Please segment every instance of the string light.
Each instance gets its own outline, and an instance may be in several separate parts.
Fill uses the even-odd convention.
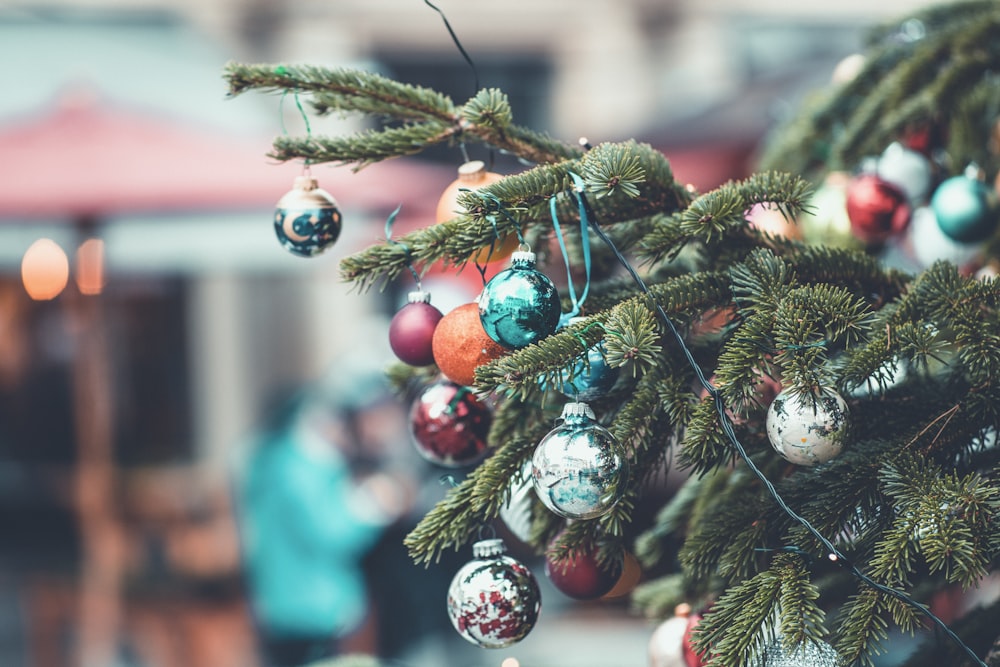
[[[35,300],[51,300],[60,294],[66,286],[69,278],[69,263],[66,254],[60,246],[52,240],[47,238],[41,238],[31,244],[22,258],[21,271],[23,285],[29,296]]]
[[[882,584],[867,576],[809,522],[788,506],[770,481],[753,462],[736,435],[721,393],[706,377],[680,333],[636,271],[618,249],[612,240],[599,225],[582,189],[578,187],[575,193],[583,202],[590,214],[591,228],[615,255],[617,259],[643,293],[648,297],[656,312],[670,331],[701,385],[713,399],[723,431],[741,459],[758,479],[781,510],[802,526],[827,550],[829,559],[842,565],[861,581],[880,592],[896,599],[926,616],[932,623],[949,637],[973,662],[981,667],[988,667],[962,639],[928,608],[901,591]]]

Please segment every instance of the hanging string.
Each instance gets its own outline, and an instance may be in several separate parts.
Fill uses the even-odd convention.
[[[455,45],[471,68],[473,73],[475,85],[473,94],[478,93],[480,87],[478,71],[473,61],[462,45],[456,34],[452,28],[443,11],[433,4],[428,0],[424,0],[426,5],[435,10],[441,17]]]
[[[398,246],[402,248],[405,254],[405,259],[406,265],[415,280],[418,291],[422,291],[421,279],[419,274],[415,269],[412,263],[412,254],[408,246],[401,242],[392,239],[392,228],[396,218],[401,209],[402,205],[401,203],[388,217],[385,224],[385,236],[387,242]]]
[[[582,292],[578,300],[574,285],[568,252],[557,213],[557,198],[554,196],[549,199],[551,217],[555,234],[564,260],[567,277],[567,288],[571,301],[571,310],[561,315],[559,325],[563,326],[572,318],[577,316],[589,292],[591,276],[591,258],[588,220],[585,206],[582,201],[577,195],[575,190],[571,190],[570,193],[576,201],[579,209],[581,241],[585,275],[585,284]],[[578,187],[583,186],[579,176],[572,173],[570,173]]]
[[[811,523],[788,506],[770,481],[754,463],[736,435],[721,393],[707,378],[680,333],[640,276],[618,249],[613,241],[599,225],[579,183],[577,183],[577,195],[590,212],[591,227],[595,233],[609,248],[634,281],[644,295],[648,297],[652,306],[671,333],[703,388],[712,397],[723,431],[741,459],[760,482],[782,511],[811,534],[828,553],[828,558],[849,570],[851,574],[870,587],[903,603],[924,615],[977,665],[981,667],[988,667],[962,639],[928,608],[901,591],[873,580],[855,565],[829,540],[818,531]]]
[[[311,126],[308,115],[305,111],[300,99],[298,92],[294,90],[293,96],[296,106],[304,123],[307,139],[310,139],[312,135],[311,130]],[[279,122],[283,135],[288,136],[289,134],[284,119],[284,102],[289,91],[285,90],[279,99]],[[305,175],[309,175],[310,171],[310,159],[304,158],[304,171]]]
[[[456,47],[469,66],[472,71],[474,83],[473,95],[479,94],[480,86],[480,79],[477,67],[471,57],[463,46],[443,11],[428,0],[424,0],[425,4],[437,12],[440,16]],[[459,141],[459,147],[466,163],[470,160],[464,141]],[[495,154],[491,147],[489,154],[488,167],[492,169],[494,164]]]

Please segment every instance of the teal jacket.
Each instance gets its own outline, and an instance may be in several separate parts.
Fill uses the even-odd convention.
[[[383,531],[386,520],[358,491],[345,460],[330,444],[321,442],[316,434],[300,427],[283,433],[273,441],[262,443],[251,456],[240,491],[241,531],[252,604],[258,624],[271,635],[293,637],[340,636],[354,629],[365,617],[367,603],[361,560]]]

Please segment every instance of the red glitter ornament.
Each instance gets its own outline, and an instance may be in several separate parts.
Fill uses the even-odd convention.
[[[432,339],[432,349],[434,360],[443,374],[450,380],[461,385],[472,385],[475,380],[474,372],[477,367],[501,356],[506,353],[505,349],[487,335],[481,323],[478,304],[473,302],[458,307],[446,314],[437,324]]]
[[[433,463],[448,467],[461,467],[475,462],[485,454],[492,415],[488,407],[479,401],[468,388],[445,380],[427,386],[412,405],[410,412],[410,430],[417,452]]]
[[[878,244],[904,231],[911,217],[911,210],[903,191],[873,174],[865,174],[852,179],[848,185],[846,195],[846,207],[853,234],[859,239],[868,244]]]
[[[408,303],[396,313],[389,326],[389,341],[394,354],[404,363],[414,366],[425,366],[435,363],[432,348],[433,333],[443,314],[429,303],[430,295],[422,290],[409,293]]]

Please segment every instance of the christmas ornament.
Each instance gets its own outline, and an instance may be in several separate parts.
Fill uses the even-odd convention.
[[[558,388],[561,393],[576,400],[583,401],[593,400],[607,394],[612,388],[620,376],[620,368],[608,366],[603,351],[604,347],[601,343],[587,350],[586,360],[581,359],[576,362],[567,376],[567,381],[560,384]]]
[[[860,249],[862,244],[852,231],[846,207],[847,188],[851,178],[843,172],[830,172],[810,199],[809,208],[800,215],[799,223],[805,241],[810,244],[841,248]]]
[[[506,548],[501,539],[490,539],[477,542],[473,545],[474,559],[462,567],[455,575],[449,587],[447,599],[447,611],[454,627],[468,641],[484,648],[504,648],[520,641],[531,631],[537,619],[541,603],[540,592],[536,581],[530,570],[517,560],[505,554]]]
[[[939,185],[932,196],[930,205],[936,217],[941,230],[946,236],[960,243],[976,243],[984,241],[990,237],[996,229],[998,221],[997,196],[985,183],[968,174],[956,176],[947,179]]]
[[[311,257],[322,253],[336,241],[341,231],[341,213],[335,199],[327,192],[319,187],[316,179],[304,175],[296,178],[293,189],[281,197],[277,204],[274,222],[274,229],[279,240],[284,247],[293,254],[305,257]]]
[[[612,589],[601,598],[604,599],[614,599],[626,596],[632,593],[639,583],[642,576],[642,569],[636,558],[630,552],[626,551],[623,556],[622,565],[622,573]]]
[[[746,213],[746,217],[751,227],[773,236],[779,236],[800,241],[804,235],[794,219],[789,219],[780,210],[761,204],[757,204]]]
[[[688,623],[688,617],[691,610],[689,605],[681,604],[675,607],[674,616],[660,624],[654,631],[650,638],[648,645],[649,667],[688,667],[682,648],[682,644]]]
[[[598,561],[595,552],[576,552],[572,557],[557,561],[552,558],[553,546],[558,537],[549,546],[545,562],[545,573],[556,588],[569,597],[580,600],[591,600],[599,598],[609,593],[621,576],[622,570],[621,563],[604,566]]]
[[[915,209],[906,239],[909,249],[920,267],[925,268],[940,260],[948,261],[960,267],[968,265],[975,260],[982,250],[980,244],[967,243],[958,243],[943,232],[932,208],[926,206]]]
[[[482,327],[491,338],[507,349],[518,349],[531,344],[553,333],[556,329],[561,313],[559,296],[553,283],[547,276],[535,269],[535,253],[519,250],[512,255],[510,267],[494,276],[485,286],[479,298],[479,311]]]
[[[874,174],[863,174],[852,179],[847,187],[845,204],[852,231],[857,238],[868,244],[879,244],[905,229],[910,217],[910,208],[905,194],[897,187],[885,181]]]
[[[438,309],[430,304],[430,293],[419,291],[409,292],[407,304],[397,312],[390,323],[389,332],[389,341],[394,354],[403,362],[413,366],[425,366],[434,363],[432,344],[433,335],[436,327],[443,315]]]
[[[484,162],[476,160],[464,163],[458,169],[458,177],[444,191],[438,201],[436,213],[436,220],[438,224],[451,220],[461,213],[457,199],[462,190],[478,190],[502,179],[503,175],[487,171]],[[492,249],[488,246],[475,253],[470,259],[480,264],[497,262],[505,260],[517,249],[519,242],[516,234],[510,234],[494,242]]]
[[[769,407],[766,420],[766,426],[769,440],[777,452],[788,461],[798,465],[811,466],[831,460],[839,454],[849,431],[849,413],[847,404],[841,396],[831,391],[815,396],[807,392],[796,392],[785,389],[779,393]]]
[[[886,182],[902,190],[912,205],[918,205],[926,201],[933,179],[933,168],[929,159],[918,151],[909,149],[899,142],[893,142],[885,150],[878,159],[876,170],[877,176]]]
[[[492,417],[489,408],[478,400],[468,388],[446,381],[440,381],[426,387],[412,405],[410,412],[410,431],[418,452],[428,460],[436,464],[449,467],[461,467],[476,462],[486,451],[488,434]]]
[[[682,639],[682,651],[687,667],[702,667],[707,659],[707,652],[699,653],[696,650],[693,643],[693,632],[704,616],[700,613],[695,613],[688,616],[684,633]]]
[[[824,642],[804,642],[794,649],[786,649],[779,638],[766,647],[764,654],[756,663],[755,667],[837,667],[841,664],[835,650],[828,644]]]
[[[486,334],[481,323],[478,303],[472,302],[458,307],[443,316],[434,330],[432,338],[432,351],[435,363],[444,375],[455,383],[463,385],[471,385],[475,382],[474,370],[478,367],[505,354],[505,350]]]
[[[561,424],[547,434],[539,443],[532,457],[532,477],[536,493],[544,505],[553,512],[567,518],[588,519],[607,514],[623,496],[628,477],[628,463],[621,445],[609,431],[596,422],[594,413],[586,403],[569,403],[564,406]]]
[[[558,390],[565,395],[578,401],[588,401],[601,397],[610,391],[620,376],[620,368],[608,366],[605,357],[605,347],[603,341],[587,349],[586,358],[582,358],[575,362],[570,371],[563,376],[565,380],[558,385]],[[584,319],[580,317],[569,318],[567,325],[571,325]]]

